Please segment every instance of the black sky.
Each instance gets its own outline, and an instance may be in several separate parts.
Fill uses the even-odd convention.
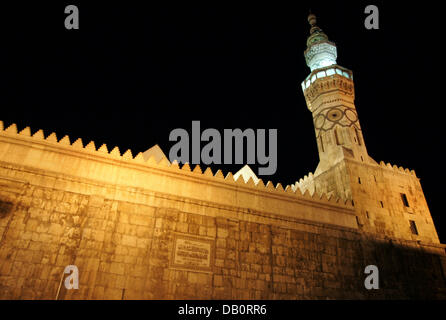
[[[318,157],[311,114],[307,109],[299,83],[310,73],[303,56],[309,31],[307,16],[310,8],[318,17],[318,24],[338,47],[338,64],[354,71],[356,104],[368,151],[373,158],[415,170],[420,179],[440,237],[446,238],[446,218],[442,216],[443,182],[443,133],[441,75],[444,69],[441,10],[437,2],[361,1],[296,1],[285,4],[268,3],[232,4],[193,4],[142,5],[142,2],[62,2],[55,4],[18,2],[14,5],[2,5],[0,12],[0,119],[7,125],[15,121],[20,129],[29,125],[33,132],[41,128],[48,134],[55,130],[59,138],[67,133],[73,141],[80,136],[85,144],[94,139],[97,147],[105,143],[111,148],[117,145],[122,152],[130,148],[134,155],[158,143],[167,154],[172,144],[168,139],[170,131],[176,128],[191,130],[191,120],[201,120],[201,128],[254,128],[278,128],[278,169],[275,175],[264,179],[285,185],[293,183],[317,167]],[[80,30],[65,30],[64,25],[64,7],[69,4],[78,5],[80,12]],[[364,8],[369,4],[376,4],[380,11],[380,30],[366,30],[364,26]],[[240,166],[218,165],[224,172],[237,171]]]

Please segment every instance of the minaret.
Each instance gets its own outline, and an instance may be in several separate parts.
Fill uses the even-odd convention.
[[[294,188],[299,188],[301,192],[315,193],[332,197],[351,200],[355,210],[358,229],[364,232],[394,238],[439,243],[438,236],[418,178],[413,171],[388,164],[379,164],[369,157],[364,142],[354,102],[355,95],[352,71],[337,65],[337,47],[316,24],[316,17],[311,13],[308,18],[311,27],[304,56],[311,72],[301,84],[308,108],[312,112],[320,160],[316,170],[296,183]]]
[[[304,53],[307,65],[312,71],[302,83],[302,87],[308,108],[312,113],[320,160],[318,167],[315,173],[317,175],[329,169],[344,158],[350,158],[364,163],[374,161],[368,156],[354,103],[355,98],[353,76],[352,71],[337,65],[337,49],[335,44],[329,40],[327,35],[316,24],[316,18],[314,14],[310,14],[307,21],[311,24],[310,35],[307,40],[307,48]]]

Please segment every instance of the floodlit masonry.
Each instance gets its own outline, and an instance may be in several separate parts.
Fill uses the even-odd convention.
[[[419,181],[414,171],[374,161],[367,152],[354,103],[354,90],[352,72],[336,65],[336,47],[316,24],[315,16],[309,15],[311,29],[305,57],[312,72],[302,86],[308,107],[313,115],[320,160],[316,171],[290,186],[275,185],[258,178],[247,165],[236,173],[213,172],[208,168],[170,163],[158,145],[136,156],[129,150],[123,153],[116,147],[110,151],[106,145],[97,147],[93,141],[85,145],[81,139],[44,134],[43,129],[32,132],[29,126],[19,131],[15,123],[6,127],[0,121],[0,299],[352,299],[445,298],[446,259],[444,245],[440,243]],[[66,289],[63,285],[65,266],[76,265],[79,273],[79,289]],[[372,264],[379,269],[379,289],[368,290],[364,285],[364,269]]]

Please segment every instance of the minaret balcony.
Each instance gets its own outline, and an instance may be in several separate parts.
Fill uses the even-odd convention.
[[[317,69],[310,73],[305,80],[301,83],[302,89],[304,92],[313,83],[318,79],[329,77],[339,76],[350,80],[353,81],[353,75],[352,71],[343,67],[336,65],[332,65],[324,68]]]
[[[354,99],[354,85],[352,71],[337,65],[333,65],[328,67],[318,69],[313,71],[302,83],[302,88],[308,108],[312,111],[314,102],[321,96],[325,94],[341,94],[353,101]]]

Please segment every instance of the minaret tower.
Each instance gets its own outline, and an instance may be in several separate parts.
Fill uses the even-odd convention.
[[[312,71],[302,83],[302,87],[308,108],[312,113],[320,160],[318,167],[315,173],[316,176],[329,169],[346,157],[355,159],[357,161],[366,163],[373,160],[369,158],[364,142],[354,102],[355,95],[352,71],[337,65],[337,49],[335,44],[329,40],[327,35],[316,24],[316,18],[314,14],[310,14],[307,19],[311,26],[310,33],[307,42],[307,48],[304,53],[307,65]]]
[[[438,243],[439,241],[420,183],[414,172],[397,166],[383,163],[379,164],[369,156],[365,145],[354,102],[355,96],[352,71],[337,65],[337,47],[316,24],[316,17],[311,13],[307,18],[311,26],[306,49],[304,53],[307,64],[311,72],[301,84],[308,108],[312,113],[320,160],[316,170],[296,183],[295,187],[304,192],[323,194],[332,197],[352,200],[355,210],[358,228],[365,232],[387,237]]]

